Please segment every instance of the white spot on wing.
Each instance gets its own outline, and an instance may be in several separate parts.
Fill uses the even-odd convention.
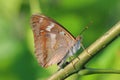
[[[66,33],[63,31],[61,31],[60,34],[63,35]]]
[[[40,32],[44,32],[44,30],[40,30]]]
[[[42,23],[43,19],[44,18],[40,18],[39,23]]]
[[[50,23],[50,25],[48,25],[46,29],[47,31],[51,31],[51,30],[54,26],[55,24],[54,23]]]
[[[53,49],[54,44],[55,46],[56,40],[56,34],[50,33],[51,41],[51,46]]]

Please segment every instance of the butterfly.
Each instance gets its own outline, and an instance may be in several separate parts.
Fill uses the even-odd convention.
[[[69,57],[70,56],[71,56],[79,50],[81,46],[80,47],[80,43],[81,39],[80,36],[76,37],[76,38],[68,31],[61,25],[52,19],[42,14],[34,14],[33,16],[32,14],[31,21],[32,29],[34,37],[35,51],[35,55],[39,64],[43,67],[47,67],[52,65],[54,64],[58,64],[61,68],[61,65],[67,60],[65,59]]]

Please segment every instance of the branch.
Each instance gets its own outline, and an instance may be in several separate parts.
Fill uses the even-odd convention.
[[[41,10],[40,5],[38,0],[29,0],[31,13],[33,14],[34,13],[41,13]]]
[[[78,73],[81,77],[81,75],[85,75],[98,74],[120,74],[120,70],[116,70],[106,69],[83,69],[78,72]]]
[[[115,25],[101,37],[97,40],[89,47],[81,53],[81,54],[78,56],[79,57],[74,60],[63,69],[60,70],[51,76],[48,80],[62,80],[75,73],[76,73],[81,70],[86,63],[96,54],[97,54],[97,52],[107,45],[109,42],[110,44],[110,40],[111,42],[115,37],[119,36],[120,32],[120,21]]]

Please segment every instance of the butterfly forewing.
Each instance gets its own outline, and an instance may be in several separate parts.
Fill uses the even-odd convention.
[[[35,50],[35,54],[40,65],[42,65],[44,67],[50,66],[50,65],[58,63],[66,56],[68,52],[71,48],[76,42],[75,38],[67,31],[60,25],[53,20],[43,15],[33,15],[31,19],[32,28],[34,36]]]

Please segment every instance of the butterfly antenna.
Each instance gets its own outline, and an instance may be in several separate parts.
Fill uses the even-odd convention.
[[[80,43],[80,47],[81,46],[83,50],[85,50],[88,56],[91,56],[88,51],[83,45],[81,41]],[[89,29],[88,28],[93,22],[92,21],[81,31],[80,36],[85,30]],[[80,60],[80,58],[78,56],[77,58]]]
[[[93,22],[92,21],[81,31],[80,36],[85,30],[89,29],[88,28]]]
[[[86,29],[87,31],[88,27],[86,27],[81,31],[80,36]]]

